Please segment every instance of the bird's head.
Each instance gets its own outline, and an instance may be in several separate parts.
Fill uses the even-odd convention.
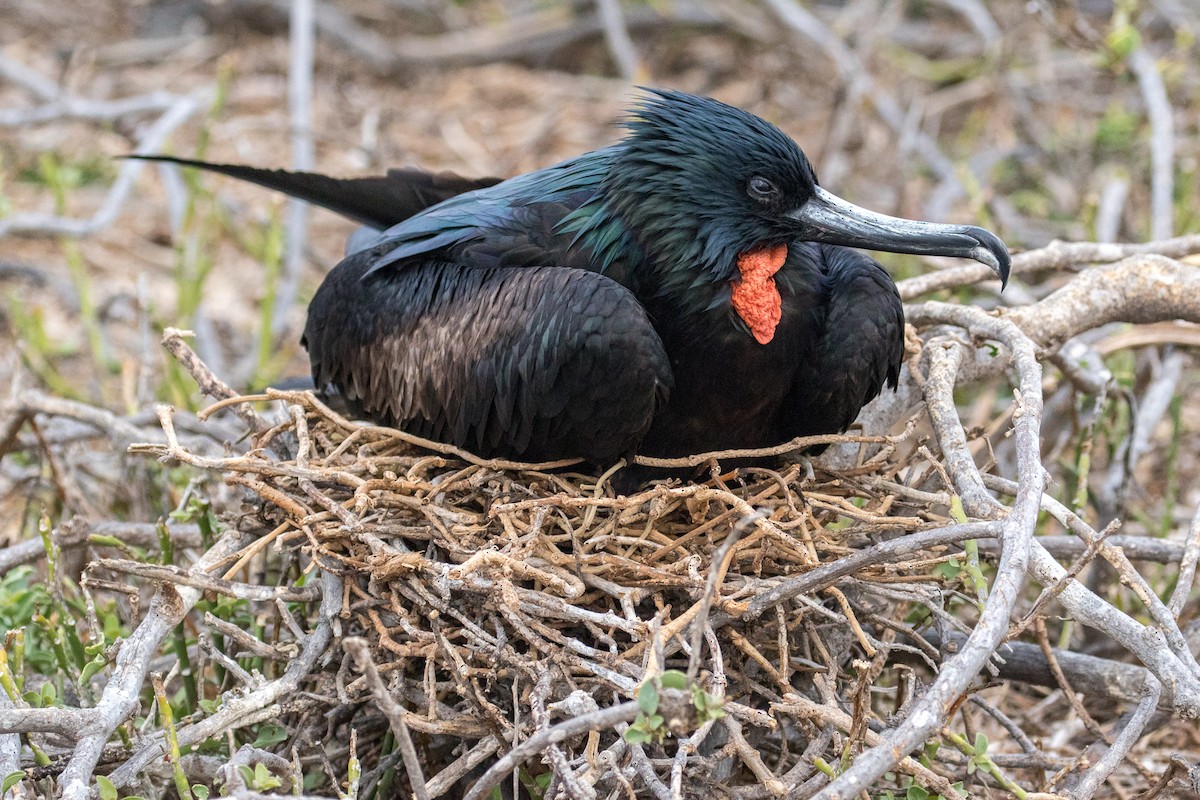
[[[604,186],[610,210],[620,217],[652,262],[663,293],[686,292],[701,285],[732,286],[732,304],[760,342],[770,341],[778,315],[779,296],[771,276],[783,265],[789,242],[809,241],[894,252],[972,258],[990,267],[1005,282],[1010,264],[1008,251],[996,235],[977,227],[911,221],[877,214],[853,205],[822,189],[806,156],[793,140],[772,124],[752,114],[711,99],[668,90],[651,90],[625,123],[629,132]]]

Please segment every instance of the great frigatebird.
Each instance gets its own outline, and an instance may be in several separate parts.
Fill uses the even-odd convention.
[[[983,228],[900,220],[853,206],[820,188],[806,156],[785,133],[758,117],[714,100],[673,91],[654,90],[632,110],[621,142],[503,182],[400,169],[382,178],[350,179],[185,161],[300,196],[356,219],[375,230],[352,237],[347,257],[330,272],[311,302],[304,338],[317,388],[338,390],[362,415],[480,453],[536,460],[580,456],[602,464],[634,451],[663,456],[777,444],[795,436],[844,431],[885,384],[895,387],[903,355],[904,315],[895,284],[878,262],[852,248],[973,258],[1007,279],[1010,261],[1004,243]]]

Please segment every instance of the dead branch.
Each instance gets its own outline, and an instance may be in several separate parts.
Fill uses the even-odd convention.
[[[1066,796],[1075,800],[1090,800],[1100,786],[1128,755],[1141,736],[1156,710],[1162,686],[1152,680],[1146,684],[1142,698],[1135,711],[1121,728],[1119,733],[1102,757],[1085,770],[1082,778],[1076,785],[1066,792]]]
[[[15,213],[0,220],[0,237],[16,233],[31,235],[85,236],[109,227],[121,212],[137,178],[144,166],[144,161],[129,160],[122,163],[116,179],[101,205],[90,218],[81,219],[26,212]],[[169,134],[200,110],[210,99],[208,90],[195,95],[171,97],[158,119],[148,128],[138,141],[134,149],[136,153],[158,152]],[[89,109],[98,113],[91,116],[106,119],[146,110],[145,102],[141,102],[117,107],[103,106],[97,109],[90,101],[60,101],[51,104],[46,112],[48,119],[58,118],[72,111],[77,115]],[[155,104],[164,102],[167,97],[154,95]],[[24,124],[29,119],[21,119],[12,124]]]
[[[914,702],[902,721],[885,735],[882,743],[859,755],[851,766],[816,796],[825,800],[849,797],[884,774],[894,764],[893,753],[910,753],[945,723],[964,690],[979,672],[1003,638],[1026,576],[1045,477],[1040,457],[1040,428],[1042,407],[1041,370],[1035,356],[1033,343],[1016,325],[990,317],[977,309],[963,308],[961,317],[969,334],[1000,341],[1008,348],[1011,370],[1018,375],[1013,387],[1016,403],[1014,419],[1017,447],[1018,488],[1014,504],[1002,522],[1002,552],[985,606],[967,643],[943,669],[921,699]],[[973,462],[965,474],[952,475],[957,485],[979,482]],[[936,431],[941,442],[953,431],[962,429],[957,417],[948,428]],[[986,509],[969,506],[964,496],[964,507],[968,514],[982,515]]]
[[[1053,353],[1067,341],[1090,329],[1115,321],[1143,324],[1172,320],[1200,321],[1200,268],[1154,254],[1127,256],[1123,245],[1080,245],[1090,249],[1097,260],[1103,248],[1118,263],[1083,271],[1061,289],[1035,304],[1001,311],[1046,354]],[[911,409],[925,398],[910,372],[904,368],[897,391],[882,394],[862,411],[858,422],[867,434],[887,431],[909,416]],[[984,350],[976,350],[970,359],[964,359],[957,383],[971,383],[997,374],[1005,363]],[[908,322],[919,327],[941,323],[958,324],[962,316],[947,305],[927,303],[907,308]],[[1071,253],[1074,245],[1054,245],[1027,255],[1056,262],[1062,253]],[[843,466],[857,453],[831,448],[821,460],[831,466]],[[1171,240],[1188,253],[1200,250],[1200,235]],[[1066,261],[1075,262],[1076,256],[1071,256]]]
[[[1116,702],[1138,702],[1142,697],[1149,673],[1145,668],[1122,662],[1054,648],[1053,653],[1063,674],[1075,690],[1086,696]],[[1009,641],[999,646],[990,667],[998,678],[1016,683],[1050,687],[1057,686],[1055,676],[1045,656],[1038,645],[1024,642]],[[959,631],[922,630],[922,637],[941,651],[953,653],[959,651],[967,636]]]
[[[280,712],[278,703],[298,690],[333,641],[333,620],[341,608],[341,584],[337,576],[324,571],[321,575],[321,600],[319,622],[303,642],[299,654],[289,662],[286,671],[276,680],[230,699],[215,713],[200,721],[180,728],[176,733],[180,746],[194,745],[227,731],[277,717]],[[142,746],[127,760],[108,776],[115,786],[124,787],[146,766],[163,755],[164,745],[161,737],[154,737],[150,743]],[[218,543],[197,565],[219,561],[228,551],[217,552]],[[180,596],[185,592],[198,595],[197,591],[189,588],[181,591]]]
[[[408,727],[404,719],[403,711],[388,692],[379,676],[377,668],[371,659],[366,640],[355,637],[343,640],[343,647],[353,654],[367,678],[373,695],[387,717],[398,742],[413,792],[417,800],[429,800],[419,759],[414,747]]]
[[[506,775],[529,758],[550,746],[591,731],[611,728],[633,721],[639,712],[637,703],[631,701],[566,720],[534,734],[493,764],[465,795],[464,800],[482,800]]]
[[[1151,236],[1155,239],[1165,239],[1173,234],[1174,202],[1174,113],[1161,75],[1155,60],[1144,48],[1139,46],[1129,55],[1128,63],[1137,79],[1148,113],[1151,129],[1150,144],[1152,167],[1150,222]]]
[[[54,532],[54,542],[59,548],[68,549],[89,546],[102,547],[105,539],[115,539],[124,544],[158,551],[160,530],[157,524],[115,522],[89,523],[79,518],[73,518]],[[0,575],[17,566],[34,562],[45,556],[45,549],[41,540],[31,539],[0,548]],[[166,528],[169,537],[180,546],[194,546],[200,543],[200,528],[194,524],[168,524]]]
[[[61,795],[68,800],[85,800],[89,795],[93,772],[103,749],[116,728],[137,708],[152,658],[162,640],[181,620],[202,594],[193,588],[176,589],[172,584],[163,584],[155,593],[146,616],[131,636],[125,640],[117,654],[113,673],[94,709],[88,709],[94,717],[88,724],[76,724],[73,731],[76,741],[73,753],[60,778]],[[223,536],[197,563],[196,568],[203,570],[236,549],[237,533],[232,531]]]
[[[1012,275],[1023,275],[1041,272],[1077,270],[1090,264],[1112,263],[1140,255],[1155,255],[1177,259],[1200,252],[1200,234],[1192,234],[1165,240],[1134,244],[1117,244],[1055,241],[1043,248],[1015,255],[1012,262]],[[948,268],[897,282],[902,299],[909,301],[931,292],[994,280],[996,275],[986,266],[976,264]]]
[[[311,588],[299,590],[282,587],[275,588],[241,583],[211,577],[203,573],[170,565],[158,565],[146,564],[133,560],[101,558],[89,564],[88,570],[105,570],[132,575],[150,580],[170,583],[253,601],[309,602],[318,598],[320,593]],[[89,578],[86,571],[84,579]]]

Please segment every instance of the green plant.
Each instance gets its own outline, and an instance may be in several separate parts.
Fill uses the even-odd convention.
[[[238,767],[239,772],[248,787],[254,791],[263,792],[282,786],[282,781],[267,768],[265,764],[260,762],[251,767],[247,765],[242,765]]]
[[[658,713],[663,690],[688,691],[686,674],[676,670],[668,670],[643,683],[636,694],[640,714],[626,730],[624,736],[627,741],[634,744],[661,743],[668,732],[664,717]],[[697,685],[691,685],[690,690],[695,724],[699,726],[724,716],[721,699],[706,692]]]

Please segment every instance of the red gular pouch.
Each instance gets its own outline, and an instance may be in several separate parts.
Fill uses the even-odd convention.
[[[788,252],[786,244],[782,243],[740,254],[737,265],[741,277],[732,282],[732,305],[734,310],[747,325],[757,342],[764,345],[771,341],[781,317],[782,299],[774,280],[774,276],[784,264]]]

